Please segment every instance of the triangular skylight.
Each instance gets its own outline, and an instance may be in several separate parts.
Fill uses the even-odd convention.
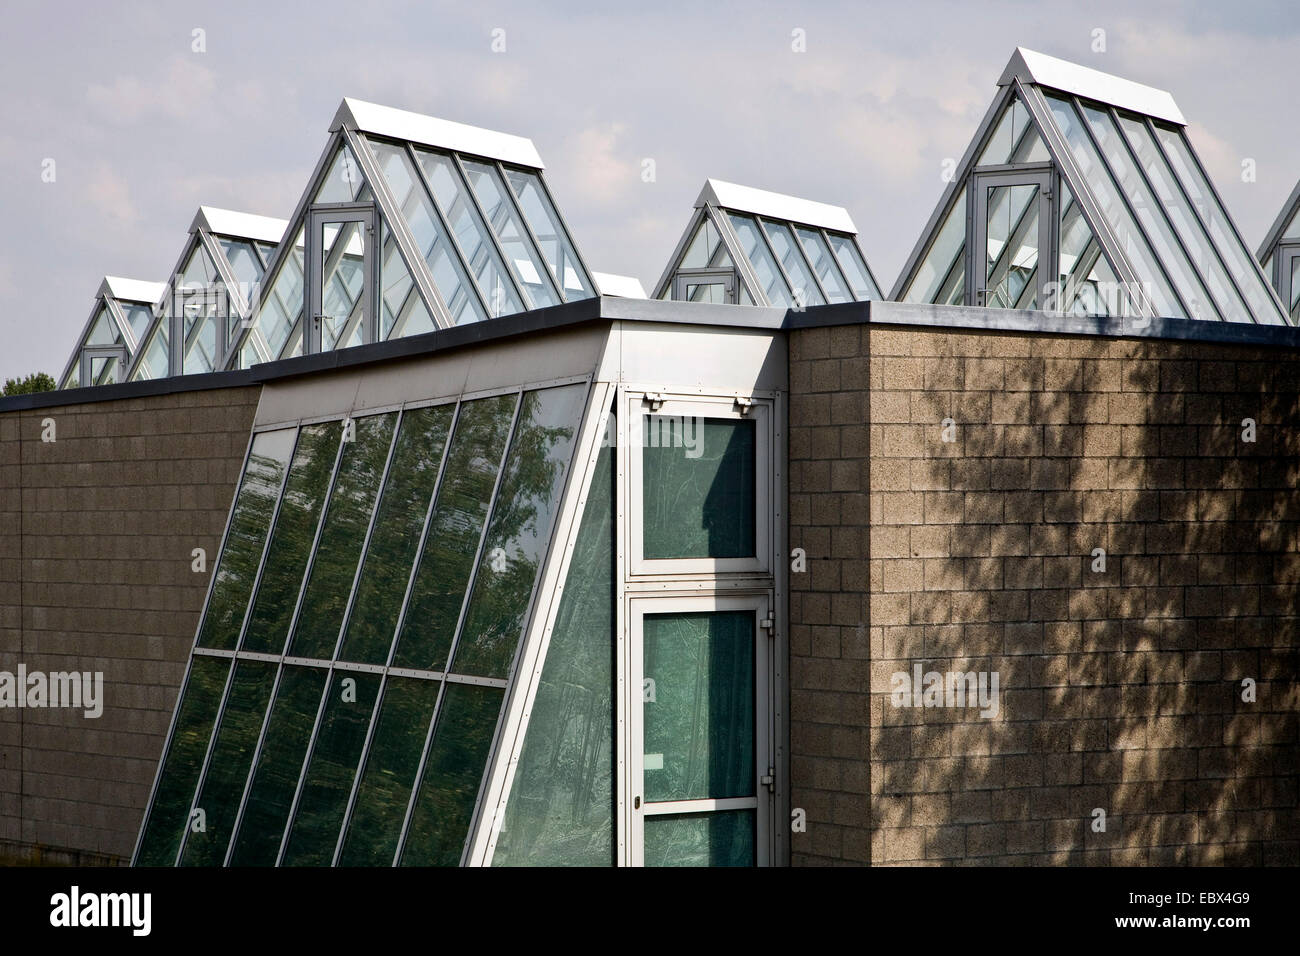
[[[902,301],[1045,310],[1073,314],[1156,316],[1277,324],[1285,322],[1280,306],[1223,207],[1186,136],[1183,117],[1168,93],[1019,48],[999,81],[1000,89],[899,279],[892,296]]]
[[[332,135],[285,234],[296,237],[269,266],[270,285],[254,308],[252,321],[238,343],[236,365],[406,336],[594,296],[596,288],[543,182],[540,157],[529,140],[350,99],[343,100],[331,129]]]
[[[165,289],[164,284],[108,276],[103,279],[87,322],[75,348],[59,380],[59,388],[71,388],[95,384],[109,384],[125,380],[126,369],[139,348],[153,320],[153,307]]]
[[[1293,324],[1300,324],[1300,183],[1298,183],[1284,204],[1279,215],[1268,232],[1257,254],[1265,273],[1288,311]]]
[[[854,222],[843,208],[710,179],[695,203],[695,212],[655,290],[655,298],[766,306],[797,307],[881,298],[879,289],[857,244]]]

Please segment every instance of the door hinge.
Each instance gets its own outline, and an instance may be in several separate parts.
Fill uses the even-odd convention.
[[[771,631],[774,627],[774,621],[770,618],[764,618],[759,621],[759,627]]]
[[[739,409],[739,414],[743,416],[747,415],[749,410],[753,404],[753,400],[748,397],[737,396],[735,399],[735,406]]]
[[[665,396],[661,393],[646,393],[643,398],[643,402],[649,405],[652,412],[658,411],[663,405],[665,401]]]
[[[760,783],[768,788],[771,793],[775,791],[775,767],[769,767],[767,773],[760,778]]]

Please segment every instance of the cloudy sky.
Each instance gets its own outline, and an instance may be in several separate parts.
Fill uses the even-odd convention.
[[[196,207],[205,204],[288,217],[321,150],[338,102],[350,96],[531,137],[546,161],[549,183],[593,269],[637,275],[648,288],[658,278],[705,177],[715,177],[847,206],[859,226],[863,248],[883,285],[891,285],[941,192],[943,160],[962,155],[1015,45],[1028,47],[1172,91],[1190,123],[1190,135],[1253,249],[1300,175],[1300,126],[1280,117],[1300,65],[1297,19],[1285,0],[1203,0],[1048,2],[664,2],[638,4],[333,2],[293,3],[70,3],[3,0],[5,30],[0,39],[0,86],[6,94],[0,129],[0,316],[8,341],[0,356],[0,379],[37,370],[60,374],[104,274],[162,281],[174,266]],[[1255,160],[1256,181],[1242,182],[1244,159]],[[641,181],[646,158],[655,162],[655,182]],[[492,51],[494,30],[504,30],[505,51]],[[806,38],[806,52],[791,49],[796,29]],[[194,52],[194,30],[202,30],[207,51]],[[1105,30],[1105,52],[1093,51],[1096,30]],[[54,182],[42,181],[47,159],[54,159]]]

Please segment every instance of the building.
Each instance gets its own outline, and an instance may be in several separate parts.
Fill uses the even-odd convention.
[[[1019,49],[888,300],[860,251],[855,223],[842,208],[709,179],[649,299],[632,282],[592,272],[563,220],[531,141],[350,100],[341,104],[315,172],[287,222],[201,208],[169,284],[136,321],[121,303],[142,301],[107,279],[58,391],[1,402],[4,670],[104,673],[103,716],[52,707],[0,708],[0,844],[11,857],[164,865],[1294,864],[1297,860],[1297,641],[1300,334],[1217,198],[1169,94]]]

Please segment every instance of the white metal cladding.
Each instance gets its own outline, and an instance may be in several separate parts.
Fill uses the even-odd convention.
[[[1018,46],[998,82],[999,86],[1008,86],[1016,79],[1069,93],[1180,125],[1186,125],[1186,121],[1170,93],[1132,81],[1027,49]]]
[[[741,212],[753,213],[761,216],[853,234],[858,232],[847,210],[841,207],[709,178],[695,204],[696,208],[709,204]]]
[[[592,277],[600,294],[625,298],[635,298],[646,299],[647,295],[643,286],[638,278],[629,276],[597,272],[593,272]]]
[[[330,127],[331,132],[345,127],[390,138],[501,161],[535,169],[544,169],[544,164],[532,141],[527,138],[472,126],[346,97],[340,106]]]
[[[118,300],[153,305],[161,300],[167,288],[165,283],[153,282],[113,276],[105,276],[97,294],[101,296],[106,295]]]
[[[201,205],[191,225],[191,231],[202,228],[214,234],[279,244],[288,225],[287,220]]]

